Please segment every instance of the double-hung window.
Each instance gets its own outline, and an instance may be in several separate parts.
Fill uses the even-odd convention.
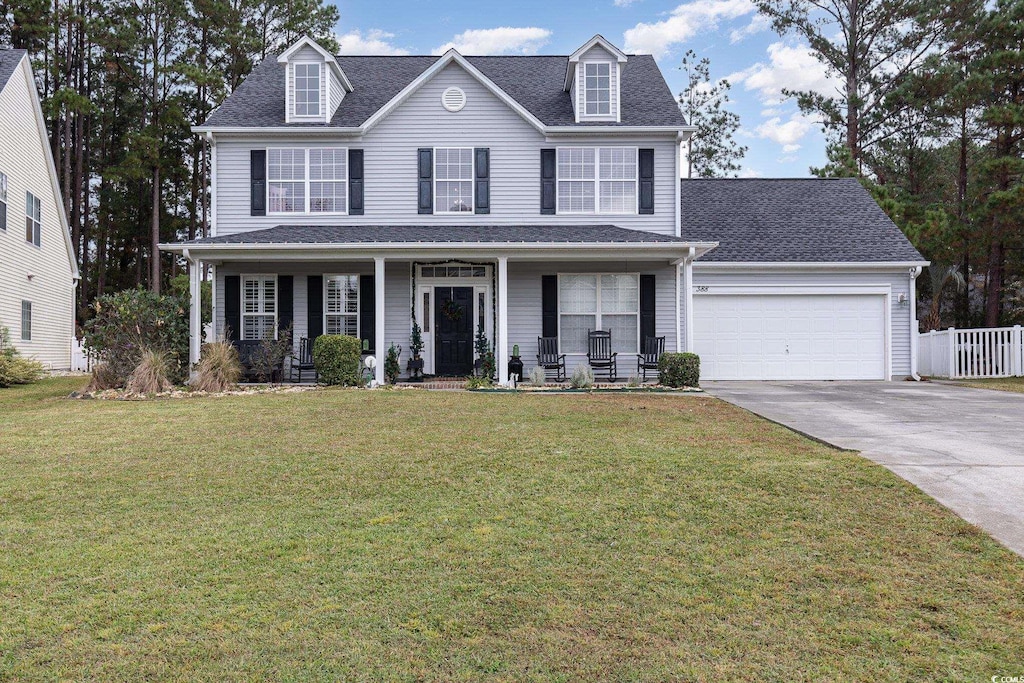
[[[277,326],[277,283],[276,276],[270,275],[244,275],[242,279],[242,332],[241,336],[242,340],[256,341],[276,338]]]
[[[621,353],[637,353],[639,346],[639,274],[564,274],[559,276],[559,337],[562,353],[573,354],[585,354],[587,350],[587,331],[604,330],[611,332],[613,351]]]
[[[267,154],[267,174],[268,214],[305,213],[345,214],[348,208],[347,148],[335,147],[317,148],[269,148]]]
[[[558,214],[582,214],[593,213],[616,214],[637,214],[637,162],[638,150],[634,147],[559,147],[557,151],[557,176]]]
[[[322,66],[318,63],[296,63],[294,67],[294,103],[296,116],[321,116],[321,77],[320,70]]]
[[[8,179],[5,173],[0,172],[0,230],[7,231],[8,188]]]
[[[592,62],[584,64],[584,97],[585,105],[584,109],[585,115],[601,116],[600,115],[611,115],[611,64],[607,62]]]
[[[434,150],[435,204],[435,213],[451,213],[474,212],[473,198],[473,148],[438,148]]]
[[[31,243],[37,246],[41,246],[41,201],[30,192],[26,192],[26,241]]]
[[[359,337],[358,324],[359,305],[358,288],[358,276],[352,275],[329,275],[324,277],[325,283],[325,312],[324,329],[327,334],[337,335],[341,334],[355,337]]]

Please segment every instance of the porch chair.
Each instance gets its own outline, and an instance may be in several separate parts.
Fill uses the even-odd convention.
[[[659,337],[645,337],[642,349],[642,353],[637,354],[637,373],[642,376],[643,381],[646,381],[646,371],[653,370],[657,373],[660,358],[665,349],[665,336]]]
[[[307,372],[312,371],[314,376],[314,383],[318,378],[313,359],[313,340],[304,337],[300,339],[299,350],[297,354],[293,353],[290,357],[290,377],[292,381],[302,382],[302,375],[305,370]],[[295,377],[296,372],[298,376],[296,381]]]
[[[612,351],[611,332],[599,330],[593,331],[588,331],[588,349],[587,356],[590,367],[596,372],[607,372],[609,381],[614,383],[617,378],[617,353]]]
[[[546,377],[549,370],[554,370],[556,381],[561,382],[566,381],[566,373],[565,354],[558,354],[558,341],[556,337],[538,337],[538,342],[537,365],[544,369]]]

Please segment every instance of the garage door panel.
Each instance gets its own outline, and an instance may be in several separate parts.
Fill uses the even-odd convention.
[[[778,294],[744,294],[740,295],[711,295],[694,297],[694,340],[697,352],[702,358],[702,374],[708,379],[885,379],[885,297],[877,294],[800,295]]]

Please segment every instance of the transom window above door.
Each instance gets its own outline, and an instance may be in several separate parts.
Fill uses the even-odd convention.
[[[301,213],[322,214],[346,214],[348,209],[348,149],[343,147],[316,147],[312,148],[268,148],[267,153],[267,206],[269,214]]]
[[[434,148],[435,213],[458,213],[473,212],[473,148]]]

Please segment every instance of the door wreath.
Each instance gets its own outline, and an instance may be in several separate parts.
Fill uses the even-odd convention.
[[[453,300],[449,299],[442,304],[441,309],[442,314],[450,321],[457,322],[462,319],[464,312],[464,308]]]

